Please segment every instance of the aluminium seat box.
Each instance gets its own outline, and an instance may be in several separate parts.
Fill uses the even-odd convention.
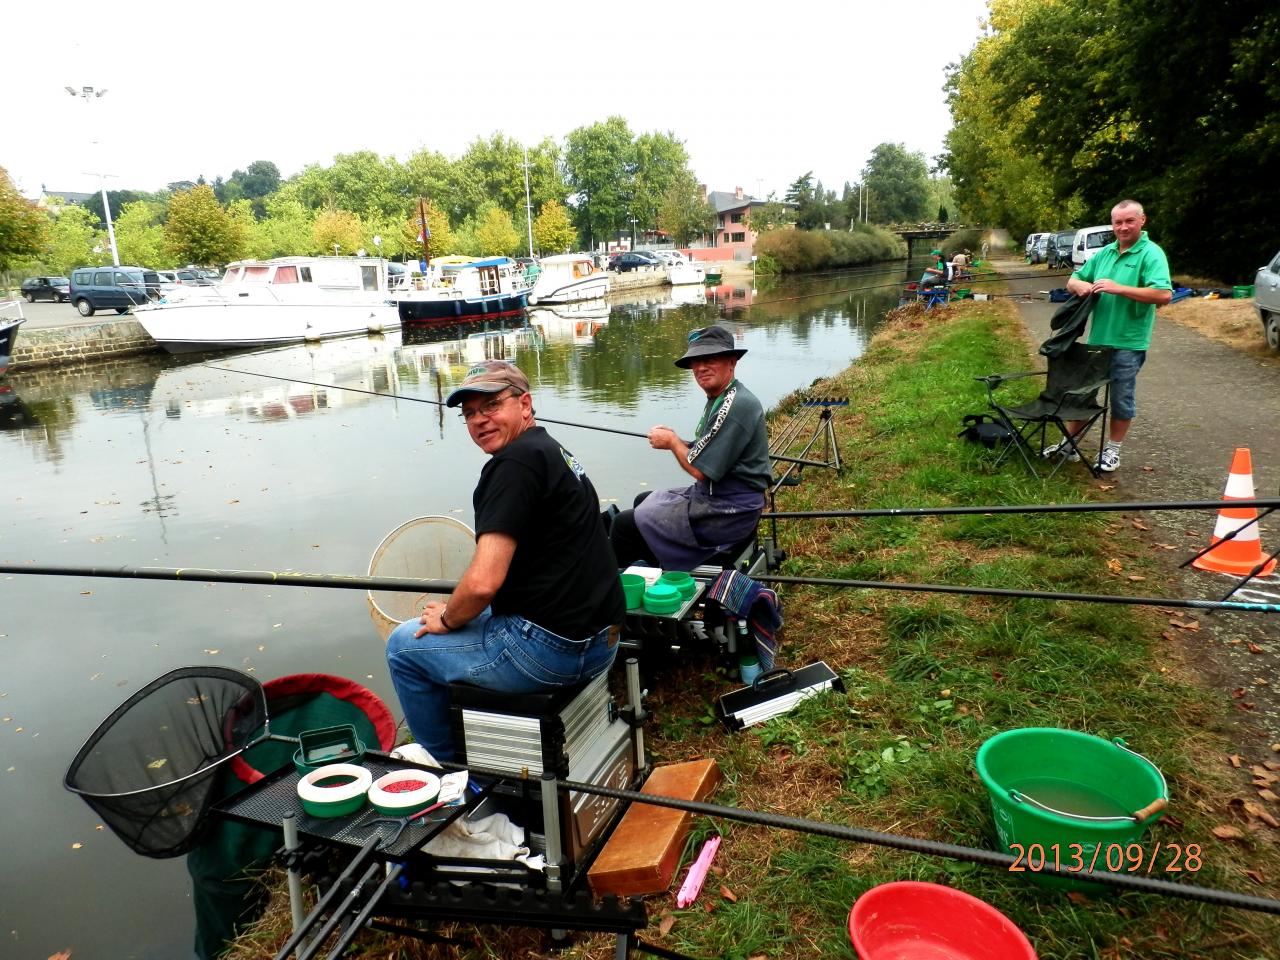
[[[630,725],[620,717],[609,690],[607,672],[583,684],[548,694],[521,694],[499,693],[462,684],[451,685],[451,714],[458,761],[478,770],[495,771],[519,780],[504,780],[493,791],[505,813],[527,830],[532,848],[544,849],[545,837],[539,784],[544,771],[552,772],[557,778],[624,789],[632,785],[636,777],[635,754]],[[580,868],[596,851],[620,810],[620,800],[572,791],[559,794],[561,842],[566,863]]]

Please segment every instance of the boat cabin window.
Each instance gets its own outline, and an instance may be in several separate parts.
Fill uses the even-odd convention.
[[[573,262],[573,276],[577,278],[589,276],[592,272],[592,265],[589,261],[582,260]]]
[[[307,283],[311,283],[312,279],[311,268],[308,266],[303,266],[299,269],[301,270],[301,281]]]
[[[223,285],[231,285],[235,283],[239,280],[241,273],[241,268],[237,267],[235,268],[228,268],[221,281]]]
[[[378,275],[378,269],[376,265],[361,265],[362,286],[364,290],[379,290]]]
[[[272,283],[277,284],[294,284],[299,282],[298,273],[298,268],[294,265],[285,265],[277,267]]]
[[[500,293],[499,270],[495,267],[482,267],[477,270],[481,294],[486,295]]]
[[[244,268],[242,277],[244,282],[266,282],[267,276],[270,270],[269,266],[263,265],[249,265]]]

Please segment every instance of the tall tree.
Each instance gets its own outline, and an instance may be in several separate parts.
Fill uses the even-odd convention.
[[[112,261],[105,237],[99,231],[99,221],[87,210],[78,206],[64,206],[59,212],[50,231],[47,250],[43,255],[49,268],[63,274],[69,273],[74,267],[103,265]]]
[[[515,229],[513,221],[509,213],[496,204],[489,203],[479,211],[474,219],[473,235],[476,246],[475,253],[480,256],[501,255],[512,255],[517,251],[521,238]]]
[[[635,166],[632,134],[624,118],[614,115],[605,121],[572,130],[566,138],[565,165],[567,186],[572,193],[571,202],[575,222],[583,241],[593,246],[621,227],[629,220],[632,182]]]
[[[160,268],[174,265],[173,253],[167,247],[163,222],[165,211],[164,204],[158,201],[137,201],[123,205],[114,223],[118,252],[122,262]]]
[[[557,253],[568,252],[576,241],[577,232],[564,205],[553,199],[544,203],[533,224],[533,234],[536,247],[546,253]]]
[[[688,155],[683,143],[671,133],[645,133],[636,138],[634,145],[635,164],[630,209],[642,228],[658,225],[659,213],[669,191],[675,185],[683,195],[689,188],[697,190],[695,179],[688,169]]]
[[[902,143],[882,143],[875,147],[863,172],[863,181],[871,192],[871,220],[880,223],[920,220],[929,215],[929,203],[928,172],[923,155],[918,152],[908,152]]]
[[[431,258],[450,254],[456,250],[457,239],[446,214],[431,201],[424,201],[423,206],[429,231],[427,239]],[[418,211],[415,207],[414,215],[403,223],[400,236],[403,252],[413,259],[421,259],[423,254],[423,243],[421,237],[421,225],[418,218]]]
[[[181,192],[171,197],[165,229],[166,243],[177,262],[204,265],[222,264],[242,257],[247,240],[242,225],[231,217],[218,203],[211,186],[203,184],[191,190]]]
[[[362,244],[362,227],[359,217],[351,211],[328,208],[317,214],[313,224],[313,250],[323,255],[353,256]]]
[[[22,196],[13,183],[7,171],[0,166],[0,270],[7,269],[11,262],[35,256],[45,246],[50,226],[49,217],[31,201]]]
[[[716,219],[714,210],[707,201],[693,175],[686,170],[675,175],[663,196],[657,216],[657,225],[671,237],[676,246],[684,247],[695,239],[712,233],[715,228]]]

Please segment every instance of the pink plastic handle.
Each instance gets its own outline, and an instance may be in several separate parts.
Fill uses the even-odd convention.
[[[721,841],[720,836],[716,836],[706,841],[697,859],[690,867],[685,880],[677,894],[676,902],[677,908],[686,908],[696,900],[702,888],[707,874]]]

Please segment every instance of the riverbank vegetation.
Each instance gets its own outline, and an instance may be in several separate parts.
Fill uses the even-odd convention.
[[[1197,618],[1169,609],[784,586],[786,623],[780,663],[793,667],[823,659],[842,676],[846,692],[823,694],[760,726],[727,734],[713,718],[714,700],[737,684],[721,664],[692,656],[667,663],[648,683],[654,719],[646,742],[656,763],[714,757],[726,775],[714,802],[938,841],[993,848],[989,795],[974,773],[979,744],[1002,730],[1042,725],[1122,738],[1157,763],[1170,784],[1171,805],[1144,843],[1199,845],[1198,871],[1170,874],[1163,856],[1152,876],[1266,896],[1280,873],[1273,804],[1232,786],[1231,764],[1273,764],[1273,757],[1229,757],[1221,735],[1221,708],[1201,690],[1191,665]],[[699,903],[675,910],[671,896],[652,897],[645,939],[696,957],[753,960],[849,956],[845,921],[851,902],[873,885],[902,878],[942,882],[977,895],[1012,917],[1044,958],[1263,960],[1272,954],[1280,929],[1275,917],[1134,893],[1101,895],[1047,891],[1022,874],[727,821],[697,818],[685,861],[715,832],[725,839]],[[1017,462],[993,470],[991,451],[956,438],[962,414],[983,408],[983,393],[973,376],[1034,367],[1014,305],[995,301],[922,311],[915,306],[891,316],[854,366],[805,392],[852,399],[835,413],[844,472],[806,471],[803,483],[780,496],[779,507],[794,510],[1081,501],[1106,496],[1109,485],[1073,468],[1046,482],[1030,478]],[[1140,518],[1114,514],[780,521],[785,574],[1104,593],[1166,593],[1152,545],[1139,541]],[[435,948],[371,933],[361,956],[401,958],[534,958],[548,955],[542,934],[452,926],[463,946]],[[232,952],[233,960],[257,960],[280,944],[288,914],[277,909]],[[613,954],[604,938],[587,938],[560,955],[598,960]],[[775,430],[797,409],[798,393],[770,414]]]
[[[856,223],[850,230],[833,230],[776,229],[760,234],[755,245],[756,271],[765,274],[821,270],[905,258],[906,243],[885,229]]]
[[[1280,160],[1280,87],[1275,78],[1280,52],[1280,6],[1260,0],[1224,4],[1198,0],[1153,0],[1136,19],[1126,4],[1093,0],[991,0],[989,31],[952,71],[948,83],[953,120],[942,165],[950,172],[962,212],[980,222],[1005,225],[1014,235],[1108,222],[1110,206],[1128,196],[1146,204],[1150,229],[1176,268],[1245,283],[1275,247],[1274,226],[1260,204]]]

